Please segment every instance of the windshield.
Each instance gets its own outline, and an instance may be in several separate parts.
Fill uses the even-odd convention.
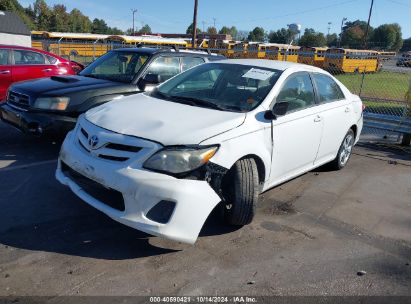
[[[277,70],[238,64],[208,63],[193,68],[173,78],[159,87],[150,94],[154,97],[176,102],[188,104],[195,106],[206,107],[224,111],[247,112],[257,107],[265,98],[276,82],[281,72]]]
[[[115,52],[109,52],[96,60],[83,70],[80,74],[82,76],[91,77],[99,79],[103,79],[120,82],[131,83],[131,82],[136,74],[144,64],[148,58],[148,54],[143,54],[136,52],[125,52],[123,51],[119,52],[113,51]]]

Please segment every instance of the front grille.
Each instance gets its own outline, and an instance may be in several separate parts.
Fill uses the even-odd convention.
[[[124,211],[125,207],[123,195],[118,191],[108,188],[88,178],[69,167],[68,165],[63,162],[61,164],[63,173],[75,182],[79,186],[88,194],[94,198],[112,208],[120,211]]]
[[[126,145],[120,144],[110,143],[106,145],[106,148],[114,150],[124,151],[128,152],[132,152],[136,153],[140,151],[141,149],[141,147],[138,147]]]
[[[83,126],[81,126],[77,134],[77,138],[79,146],[87,153],[92,153],[96,157],[106,160],[116,162],[122,162],[126,161],[135,156],[139,152],[143,149],[142,147],[130,145],[126,145],[118,143],[112,142],[104,142],[104,135],[103,138],[99,138],[100,144],[98,148],[91,148],[89,140],[93,136],[92,131],[88,130]]]
[[[17,107],[21,109],[28,109],[29,107],[29,100],[30,100],[29,96],[24,94],[12,91],[9,91],[7,101],[8,104],[12,106]]]
[[[104,159],[113,161],[117,161],[122,162],[127,160],[130,158],[123,157],[113,156],[100,154],[99,156],[98,154],[98,157]]]

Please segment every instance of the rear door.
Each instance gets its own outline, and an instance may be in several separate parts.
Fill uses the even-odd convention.
[[[10,85],[12,82],[12,67],[10,63],[10,50],[8,49],[0,49],[0,101],[2,101],[5,99],[7,90]]]
[[[44,55],[41,53],[29,50],[24,50],[15,49],[13,52],[13,61],[12,78],[14,82],[37,78],[48,77],[56,74],[55,70],[55,65],[50,64]]]
[[[353,111],[352,102],[345,97],[339,86],[330,76],[319,73],[313,73],[312,77],[314,81],[318,97],[319,104],[318,107],[318,114],[322,117],[324,124],[321,143],[315,163],[318,164],[326,162],[334,159],[336,155],[344,137],[350,128],[352,123]]]
[[[286,79],[276,99],[276,102],[286,102],[290,105],[287,114],[279,117],[273,121],[273,150],[272,165],[270,177],[271,184],[277,184],[311,169],[315,160],[320,145],[323,123],[322,119],[318,116],[313,85],[309,73],[305,72],[299,72],[291,75]]]

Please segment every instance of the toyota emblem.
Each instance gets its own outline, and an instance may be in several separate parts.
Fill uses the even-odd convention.
[[[94,135],[90,137],[88,141],[89,146],[91,149],[95,149],[99,142],[99,138],[95,135]]]

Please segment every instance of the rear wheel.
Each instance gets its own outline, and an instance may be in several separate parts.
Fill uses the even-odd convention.
[[[226,222],[232,225],[245,225],[250,223],[255,215],[259,192],[259,179],[257,166],[254,159],[250,158],[238,160],[230,170],[227,175],[224,182],[224,188],[226,203],[225,201],[224,216]]]
[[[330,164],[331,167],[336,170],[340,170],[344,168],[348,162],[352,153],[352,150],[354,145],[355,139],[355,135],[352,129],[350,129],[347,133],[341,145],[337,155],[336,157]]]

